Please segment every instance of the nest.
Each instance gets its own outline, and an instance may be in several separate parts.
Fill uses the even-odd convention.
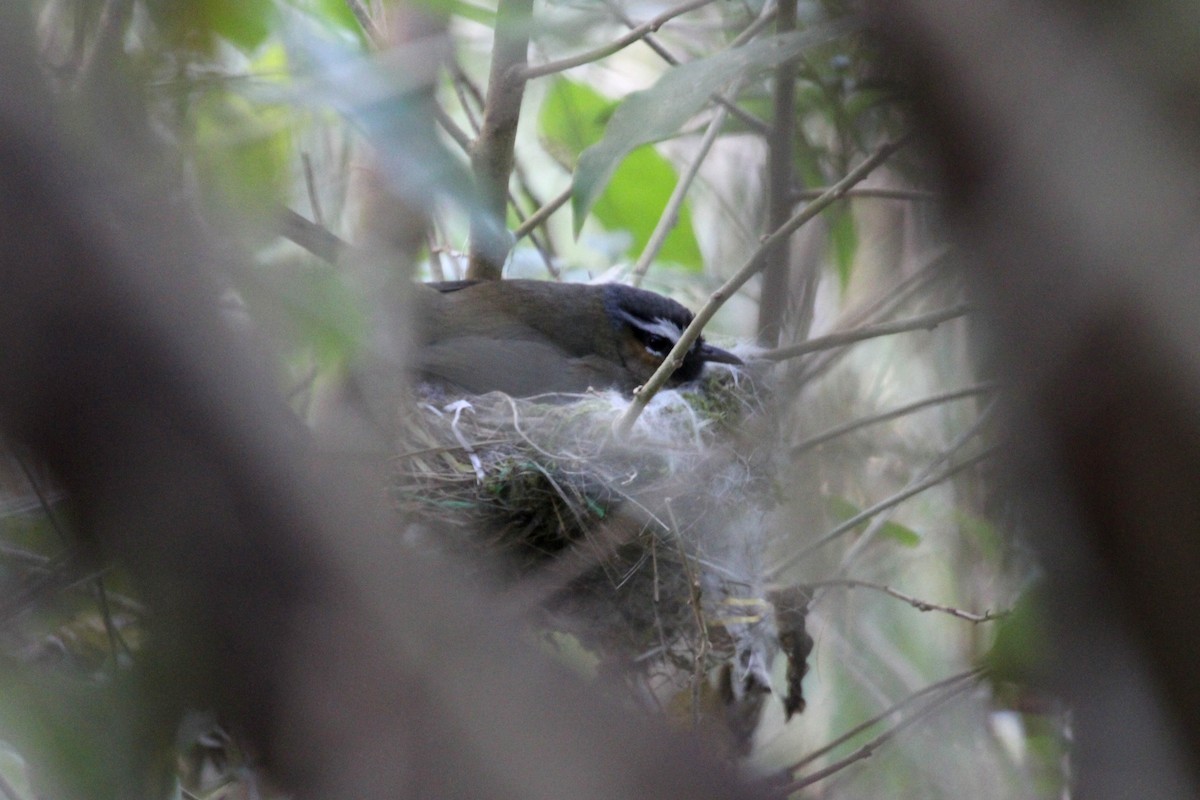
[[[477,556],[476,563],[535,594],[549,630],[568,632],[599,657],[603,666],[636,677],[662,700],[685,695],[694,717],[698,681],[712,676],[724,720],[743,750],[771,682],[770,663],[782,643],[804,650],[803,615],[794,597],[780,619],[799,619],[799,630],[779,631],[774,604],[763,583],[766,523],[773,497],[763,454],[744,445],[736,433],[759,409],[759,385],[733,370],[712,370],[695,390],[664,392],[653,399],[628,437],[617,437],[613,428],[629,401],[614,393],[523,400],[496,393],[456,400],[430,392],[402,420],[402,449],[396,457],[391,499],[406,519],[427,522],[429,545]],[[785,706],[797,707],[799,682],[790,680]]]

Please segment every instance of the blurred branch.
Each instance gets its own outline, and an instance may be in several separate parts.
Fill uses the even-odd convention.
[[[660,251],[667,237],[677,224],[680,210],[685,202],[689,190],[723,126],[727,116],[727,108],[721,107],[715,113],[687,169],[677,182],[656,226],[632,271],[633,285],[639,286],[651,263]]]
[[[133,0],[107,0],[99,18],[94,40],[80,65],[75,84],[77,91],[86,92],[94,88],[94,82],[99,77],[98,72],[110,67],[120,55],[126,31],[133,13]]]
[[[855,738],[855,737],[930,695],[946,691],[944,695],[933,700],[911,716],[846,758],[840,760],[816,772],[795,781],[778,790],[778,796],[785,797],[844,768],[850,764],[868,757],[880,746],[906,727],[923,718],[947,701],[973,686],[976,681],[987,672],[982,668],[976,668],[952,676],[925,687],[897,703],[878,715],[856,726],[789,767],[793,773]]]
[[[481,130],[475,142],[471,160],[476,182],[478,207],[471,214],[468,279],[499,279],[512,245],[512,238],[505,224],[509,181],[513,170],[515,141],[526,80],[524,74],[527,59],[533,0],[500,0],[498,5],[491,67]]]
[[[795,87],[798,59],[788,59],[775,69],[772,94],[772,123],[766,137],[767,152],[766,231],[773,231],[784,225],[793,210],[790,196],[793,177],[796,121],[795,102]],[[791,250],[788,239],[780,239],[765,250],[756,339],[763,347],[777,347],[791,294]],[[797,337],[806,334],[820,262],[803,265],[804,273],[801,277],[800,306],[795,316]],[[776,32],[781,35],[794,31],[796,27],[797,0],[777,0]]]
[[[954,439],[946,448],[922,468],[909,482],[906,488],[922,486],[936,470],[951,459],[963,448],[984,430],[991,420],[998,405],[998,399],[993,398],[984,408],[975,420]],[[850,566],[869,545],[890,519],[894,511],[894,505],[875,517],[843,555],[839,568],[839,574],[845,575]],[[923,488],[932,488],[928,484]]]
[[[385,47],[387,43],[385,38],[361,0],[346,0],[346,4],[353,14],[370,42],[377,48]]]
[[[1200,554],[1200,320],[1195,311],[1200,288],[1197,120],[1191,100],[1198,94],[1193,55],[1200,47],[1193,5],[1169,2],[1094,4],[1026,0],[972,5],[945,0],[891,0],[869,3],[875,35],[912,95],[959,238],[973,247],[973,287],[998,328],[992,340],[1016,390],[1014,482],[1023,493],[1053,602],[1049,618],[1057,653],[1049,683],[1072,705],[1074,794],[1091,798],[1195,796],[1200,785],[1200,687],[1194,672],[1200,657],[1200,594],[1194,590]]]
[[[323,226],[310,221],[290,208],[282,207],[279,212],[279,234],[313,254],[331,264],[337,264],[346,253],[354,252],[356,248]]]
[[[659,30],[663,24],[681,15],[713,3],[716,0],[690,0],[681,5],[671,8],[605,45],[575,56],[526,68],[519,74],[522,80],[530,80],[563,71],[599,60],[613,54]]]
[[[882,512],[886,511],[996,454],[999,446],[991,445],[975,455],[962,460],[930,478],[912,483],[903,490],[852,516],[812,543],[773,565],[767,572],[771,579],[776,579],[783,573],[820,548]]]
[[[773,232],[739,269],[722,286],[712,293],[708,302],[701,308],[659,368],[644,386],[635,391],[633,401],[617,422],[616,430],[623,434],[628,432],[649,401],[664,385],[717,310],[743,285],[763,268],[766,254],[770,248],[789,237],[800,227],[843,196],[845,192],[864,179],[908,141],[904,138],[884,144],[840,181]]]
[[[937,192],[923,190],[863,187],[858,187],[846,193],[845,198],[871,198],[901,200],[936,202],[943,199]],[[827,189],[821,188],[812,189],[793,189],[791,196],[794,202],[808,201],[820,196]]]
[[[915,294],[934,281],[946,275],[950,257],[955,251],[952,247],[943,245],[934,248],[919,261],[919,267],[868,303],[840,316],[834,329],[852,329],[885,317],[910,300]],[[842,347],[821,353],[806,361],[798,375],[790,378],[793,392],[826,372],[850,351]]]
[[[792,459],[807,451],[833,439],[864,427],[898,418],[928,407],[995,391],[997,386],[996,382],[986,382],[969,387],[928,397],[885,412],[853,420],[825,431],[802,441],[791,448],[789,452]]]
[[[835,348],[874,338],[901,333],[922,330],[933,330],[944,322],[964,316],[972,310],[968,304],[960,304],[952,307],[910,318],[864,326],[858,329],[815,337],[800,343],[755,354],[756,359],[780,361],[819,351]]]
[[[470,154],[472,150],[473,144],[471,137],[467,134],[438,102],[432,101],[430,105],[437,123],[465,153]]]

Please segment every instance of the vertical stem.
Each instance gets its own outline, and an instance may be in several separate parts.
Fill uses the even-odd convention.
[[[767,231],[777,231],[789,218],[793,168],[793,144],[795,133],[795,99],[796,61],[788,61],[778,67],[775,75],[773,99],[774,119],[768,136]],[[790,267],[789,260],[790,246],[785,239],[772,247],[766,258],[767,265],[764,271],[759,315],[758,334],[759,344],[770,349],[777,346],[787,305]],[[776,26],[780,34],[796,29],[797,0],[779,0]]]
[[[509,179],[514,165],[514,146],[525,82],[522,76],[526,66],[533,0],[500,0],[498,7],[492,61],[482,126],[472,154],[472,165],[477,186],[477,207],[472,213],[468,279],[499,279],[513,240],[505,226]]]

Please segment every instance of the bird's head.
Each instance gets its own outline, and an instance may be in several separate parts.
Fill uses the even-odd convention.
[[[655,293],[619,284],[608,284],[605,288],[604,306],[617,338],[617,350],[625,366],[642,383],[649,379],[674,347],[694,316],[687,308],[675,301]],[[701,336],[690,347],[669,383],[676,386],[696,379],[702,374],[705,364],[712,362],[739,365],[743,363],[736,355],[706,343]]]

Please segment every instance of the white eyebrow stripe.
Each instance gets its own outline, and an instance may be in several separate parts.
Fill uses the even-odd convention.
[[[657,318],[653,323],[649,323],[643,320],[631,320],[632,323],[645,332],[662,336],[673,342],[677,342],[682,333],[682,329],[675,323],[667,319],[661,318]]]

